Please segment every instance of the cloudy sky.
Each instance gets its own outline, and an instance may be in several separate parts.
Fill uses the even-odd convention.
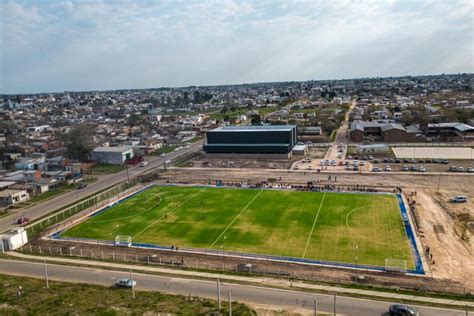
[[[325,79],[469,72],[474,72],[474,1],[446,0],[442,1],[344,0],[281,1],[277,0],[259,1],[224,0],[220,1],[104,1],[20,1],[0,0],[0,93],[21,93],[171,86],[202,85],[270,81]]]

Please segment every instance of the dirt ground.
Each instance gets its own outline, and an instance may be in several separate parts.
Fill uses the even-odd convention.
[[[415,199],[418,204],[416,211],[420,219],[420,226],[423,246],[429,246],[433,259],[430,264],[430,276],[441,279],[449,279],[463,285],[467,291],[474,291],[474,265],[473,244],[474,234],[472,230],[474,210],[474,176],[470,174],[451,174],[447,173],[442,175],[416,174],[353,174],[332,172],[330,181],[327,173],[299,172],[277,170],[239,169],[220,170],[216,169],[173,169],[164,174],[161,181],[165,182],[214,184],[216,179],[225,182],[248,182],[253,183],[269,180],[284,184],[286,183],[305,184],[309,181],[343,187],[351,185],[382,188],[389,188],[400,187],[407,191],[417,191]],[[456,195],[467,195],[469,202],[462,204],[449,203],[449,199]],[[461,223],[465,224],[469,229],[465,230]],[[463,234],[464,240],[460,239]]]
[[[465,214],[472,217],[468,212],[474,207],[472,202],[461,204],[452,204],[446,202],[453,193],[443,190],[438,193],[434,190],[428,189],[417,192],[416,200],[418,204],[417,212],[419,213],[420,223],[420,228],[425,238],[422,238],[424,245],[429,247],[435,263],[431,262],[430,267],[432,276],[436,278],[446,278],[465,283],[467,288],[472,288],[474,283],[474,264],[473,247],[474,243],[472,232],[469,228],[464,229],[463,225],[467,224],[468,220],[460,221],[457,219],[460,215]],[[464,192],[474,198],[471,192],[464,191]]]
[[[293,157],[290,159],[275,159],[271,160],[267,159],[224,159],[217,157],[207,157],[202,154],[200,154],[185,162],[176,166],[181,167],[208,168],[254,168],[277,169],[289,169],[292,164],[296,161],[300,159],[300,157]]]

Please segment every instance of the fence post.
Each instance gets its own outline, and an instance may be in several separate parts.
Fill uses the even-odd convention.
[[[103,261],[104,259],[104,254],[102,249],[101,253],[101,257]]]
[[[42,253],[41,246],[38,246],[39,252],[41,255]]]
[[[59,252],[62,257],[62,249],[63,248],[59,247]]]
[[[81,247],[80,252],[80,257],[83,257],[83,252]]]

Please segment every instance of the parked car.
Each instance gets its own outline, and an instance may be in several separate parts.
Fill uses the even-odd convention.
[[[319,164],[320,166],[324,166],[325,162],[324,160],[321,160]]]
[[[467,198],[466,196],[458,195],[460,196],[456,196],[451,199],[451,202],[458,203],[462,203],[467,202]]]
[[[379,160],[377,159],[375,159],[371,162],[375,163],[379,163]]]
[[[396,163],[401,163],[401,160],[400,159],[396,159],[395,162]]]
[[[426,170],[424,166],[421,166],[419,169],[420,172],[426,172]]]
[[[352,167],[350,165],[346,165],[345,168],[345,170],[352,170]]]
[[[308,170],[312,170],[313,169],[311,165],[306,168]]]
[[[377,167],[373,167],[372,170],[372,172],[380,172],[383,170],[381,168]]]
[[[76,188],[78,189],[82,189],[86,188],[88,184],[86,183],[82,183]]]
[[[161,157],[163,157],[167,155],[165,153],[161,153],[160,156]]]
[[[457,171],[460,172],[464,172],[464,167],[461,166],[457,168]]]
[[[360,166],[365,166],[365,161],[360,161]]]
[[[129,278],[120,278],[122,279],[118,279],[115,284],[118,287],[122,287],[131,288],[136,286],[136,281]]]
[[[140,162],[139,166],[142,167],[144,167],[148,165],[148,161],[143,161],[141,162]]]
[[[405,164],[402,168],[402,171],[409,171],[409,167],[406,165]]]
[[[389,310],[390,316],[418,316],[419,314],[419,312],[413,307],[406,305],[396,304],[389,306]]]
[[[440,162],[443,164],[449,164],[449,160],[448,159],[444,159]]]
[[[368,160],[373,160],[374,159],[373,155],[369,155],[368,158]]]
[[[412,163],[412,164],[417,162],[416,159],[412,159],[411,158],[410,163]]]
[[[410,169],[412,171],[418,171],[418,168],[414,165],[412,165]]]
[[[449,169],[449,171],[453,171],[453,172],[457,171],[457,167],[455,166],[450,166]]]
[[[392,170],[390,166],[388,165],[387,164],[384,168],[384,171],[391,171]]]
[[[359,169],[358,165],[354,165],[353,168],[354,171],[358,171]]]
[[[468,167],[466,171],[469,173],[474,173],[474,168],[472,167]]]

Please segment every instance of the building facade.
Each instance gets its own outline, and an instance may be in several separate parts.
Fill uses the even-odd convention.
[[[126,146],[120,146],[116,147],[98,147],[93,150],[92,155],[92,159],[101,164],[111,164],[120,165],[125,163],[125,161],[130,159],[134,157],[133,148]]]
[[[230,126],[220,127],[210,131],[207,134],[207,142],[204,146],[204,151],[209,154],[264,155],[272,155],[276,154],[281,155],[291,156],[291,152],[297,141],[297,129],[295,125],[281,125],[277,126]]]

